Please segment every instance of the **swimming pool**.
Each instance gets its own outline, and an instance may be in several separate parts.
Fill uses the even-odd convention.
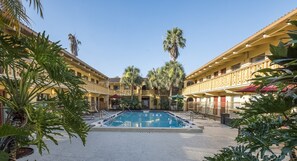
[[[159,111],[132,111],[130,112],[126,111],[111,119],[105,122],[104,121],[104,126],[111,127],[150,127],[171,128],[183,128],[185,127],[187,123],[171,114],[167,112]]]

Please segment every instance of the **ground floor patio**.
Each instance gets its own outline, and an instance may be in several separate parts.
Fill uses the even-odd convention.
[[[188,133],[160,133],[138,132],[90,132],[88,137],[86,146],[84,148],[79,139],[73,139],[71,144],[67,137],[59,137],[59,147],[51,143],[49,144],[50,154],[46,152],[41,157],[35,149],[35,154],[18,160],[23,161],[29,160],[30,161],[36,160],[49,161],[55,160],[56,161],[148,161],[146,160],[155,161],[200,161],[204,159],[204,156],[209,156],[216,152],[223,147],[235,144],[234,139],[237,133],[237,130],[221,124],[217,121],[209,120],[194,120],[197,123],[205,126],[203,133],[192,134]]]

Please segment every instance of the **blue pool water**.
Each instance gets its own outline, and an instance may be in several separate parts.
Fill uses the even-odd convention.
[[[185,123],[181,120],[171,115],[166,112],[152,111],[140,111],[134,112],[124,112],[118,116],[111,120],[104,123],[106,126],[119,127],[158,127],[177,128],[181,128],[185,126]]]

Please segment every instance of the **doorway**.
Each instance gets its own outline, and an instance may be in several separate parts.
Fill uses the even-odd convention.
[[[150,98],[148,97],[142,97],[142,109],[149,109],[150,105]]]

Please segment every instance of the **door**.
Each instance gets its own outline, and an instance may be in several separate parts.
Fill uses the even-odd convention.
[[[145,109],[149,109],[149,103],[150,99],[148,98],[142,98],[142,108]]]
[[[220,113],[225,113],[226,111],[226,96],[221,96],[221,102],[220,100],[221,104],[220,102],[221,106],[220,105],[221,108]]]
[[[218,96],[215,96],[214,99],[214,105],[213,114],[216,115],[218,114]]]
[[[95,107],[95,97],[91,97],[91,109],[95,110],[96,112],[97,110]]]

